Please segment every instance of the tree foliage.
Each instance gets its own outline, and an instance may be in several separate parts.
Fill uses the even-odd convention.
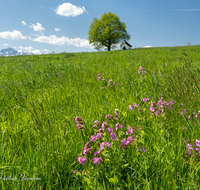
[[[89,43],[94,45],[93,46],[98,50],[101,49],[104,47],[106,47],[108,51],[109,51],[114,48],[121,42],[124,40],[128,40],[130,39],[130,35],[126,30],[126,24],[123,22],[121,22],[119,17],[114,14],[110,12],[109,12],[102,15],[101,19],[94,18],[89,28],[88,37]]]

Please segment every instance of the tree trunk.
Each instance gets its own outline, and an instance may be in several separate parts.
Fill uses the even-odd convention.
[[[108,47],[108,51],[110,51],[111,47],[111,44],[109,39]]]

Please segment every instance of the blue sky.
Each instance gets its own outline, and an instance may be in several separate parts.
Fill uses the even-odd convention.
[[[170,46],[183,46],[190,42],[193,46],[200,44],[200,0],[112,0],[73,0],[69,1],[57,0],[0,0],[0,50],[10,47],[20,51],[27,51],[35,53],[43,53],[51,51],[62,52],[85,52],[96,51],[91,44],[88,43],[88,34],[89,27],[94,17],[99,18],[99,20],[104,13],[111,12],[119,16],[121,21],[125,22],[127,26],[127,31],[131,34],[131,38],[129,42],[133,47],[140,47],[149,46],[153,47]]]

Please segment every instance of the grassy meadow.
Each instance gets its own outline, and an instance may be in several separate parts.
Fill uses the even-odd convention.
[[[95,189],[101,190],[108,189],[200,189],[200,157],[199,153],[200,137],[200,46],[186,46],[184,47],[171,47],[136,49],[124,51],[119,51],[84,53],[66,53],[47,55],[0,57],[0,176],[0,189],[4,190],[17,189]]]

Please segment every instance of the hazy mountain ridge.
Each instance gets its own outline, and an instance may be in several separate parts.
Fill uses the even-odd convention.
[[[8,48],[6,49],[2,49],[0,52],[0,56],[9,56],[24,55],[36,55],[34,53],[30,52],[22,51],[18,51],[12,48]],[[52,52],[48,52],[45,54],[53,54],[57,52],[53,51]]]

